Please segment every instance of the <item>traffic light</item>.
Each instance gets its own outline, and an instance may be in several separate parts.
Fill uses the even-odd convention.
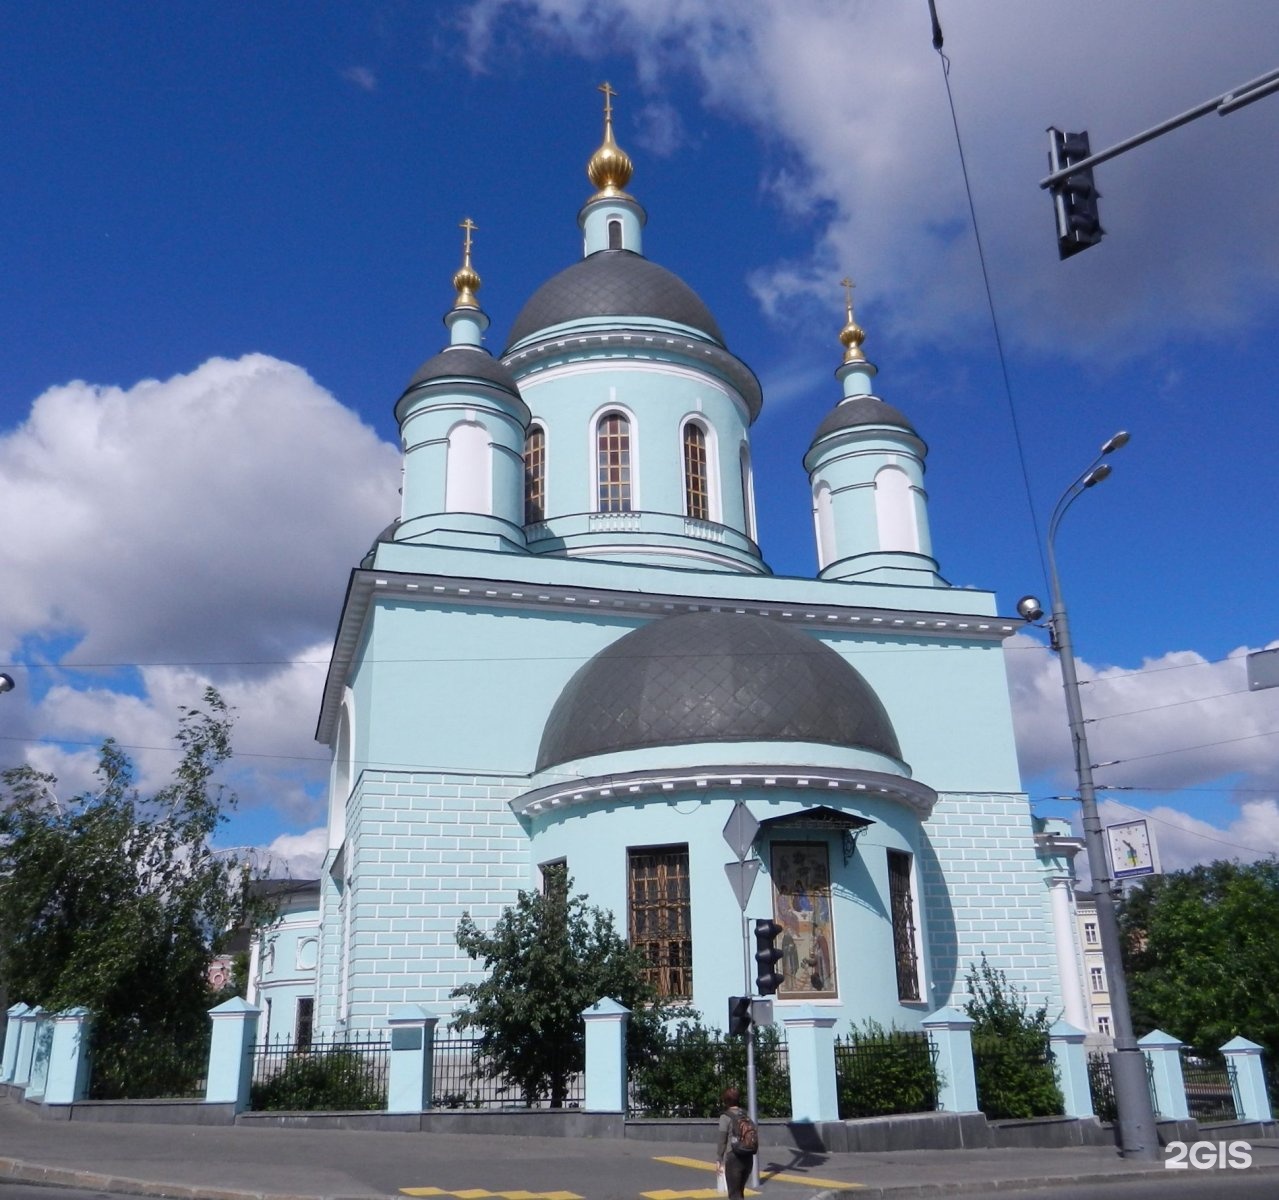
[[[741,1035],[749,1033],[752,1024],[751,1011],[751,997],[729,997],[729,1012],[728,1031],[730,1035]]]
[[[775,970],[775,966],[783,956],[782,952],[774,943],[783,930],[781,925],[769,919],[756,919],[754,933],[756,944],[757,979],[756,984],[758,993],[762,996],[774,994],[784,981],[784,976]]]
[[[1099,242],[1105,233],[1100,224],[1097,201],[1099,194],[1096,188],[1091,167],[1071,174],[1051,187],[1054,202],[1060,258],[1065,259]],[[1088,132],[1064,133],[1052,127],[1048,130],[1050,173],[1055,174],[1091,157]]]

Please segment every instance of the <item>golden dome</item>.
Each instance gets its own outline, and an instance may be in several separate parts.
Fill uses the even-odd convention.
[[[845,347],[844,363],[865,362],[866,360],[861,348],[865,338],[865,331],[854,321],[852,297],[853,282],[848,277],[841,281],[846,293],[846,323],[839,333],[839,340]]]
[[[481,279],[471,264],[472,233],[478,228],[468,216],[459,225],[464,231],[463,263],[454,275],[452,281],[457,293],[453,308],[479,308],[476,293],[481,285]]]
[[[592,199],[626,195],[624,189],[633,174],[633,165],[631,159],[617,144],[614,138],[612,126],[612,98],[617,94],[606,81],[598,88],[605,95],[604,129],[603,142],[590,158],[587,167],[588,178],[598,191]]]

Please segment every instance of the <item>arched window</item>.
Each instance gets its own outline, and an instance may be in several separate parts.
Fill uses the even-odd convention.
[[[875,504],[879,548],[884,551],[919,552],[919,539],[914,496],[909,478],[900,467],[891,466],[880,469],[875,478]]]
[[[828,484],[823,481],[816,488],[814,494],[814,513],[816,532],[819,570],[836,558],[834,518],[831,490]]]
[[[525,442],[524,459],[525,493],[525,524],[531,524],[545,520],[546,482],[546,432],[539,426],[530,426]]]
[[[700,425],[692,420],[684,425],[683,440],[684,481],[686,515],[695,519],[710,520],[709,484],[706,433]]]
[[[632,482],[630,422],[622,414],[614,412],[601,417],[597,427],[597,504],[599,512],[630,512],[632,503]]]
[[[610,220],[607,225],[608,241],[608,249],[613,250],[619,250],[623,248],[622,240],[623,236],[622,223],[620,220]]]
[[[742,496],[744,531],[754,541],[757,537],[754,505],[752,473],[749,446],[742,444],[739,455]]]
[[[492,512],[491,459],[491,445],[489,432],[477,422],[461,422],[453,427],[448,433],[445,482],[445,511],[487,514]]]

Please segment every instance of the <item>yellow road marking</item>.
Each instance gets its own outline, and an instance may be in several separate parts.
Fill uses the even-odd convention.
[[[458,1200],[524,1200],[584,1200],[581,1196],[569,1191],[557,1191],[538,1193],[521,1190],[499,1191],[495,1192],[482,1189],[448,1190],[436,1187],[413,1187],[398,1189],[402,1194],[414,1197],[454,1197]]]
[[[762,1181],[805,1184],[825,1188],[860,1188],[868,1185],[821,1178],[803,1174],[772,1172],[765,1169],[760,1172]],[[715,1171],[717,1167],[716,1162],[678,1156],[657,1156],[655,1161],[702,1170]],[[660,1200],[654,1193],[643,1193],[651,1200]]]

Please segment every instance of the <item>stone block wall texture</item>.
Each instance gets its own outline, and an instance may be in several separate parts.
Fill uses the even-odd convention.
[[[968,998],[966,980],[971,964],[979,963],[982,953],[1024,993],[1032,1009],[1046,1003],[1050,1020],[1057,1019],[1062,1004],[1049,911],[1044,899],[1046,881],[1035,853],[1028,800],[1025,795],[993,794],[942,794],[924,830],[926,845],[920,864],[927,923],[930,976],[934,1005],[962,1007]]]

